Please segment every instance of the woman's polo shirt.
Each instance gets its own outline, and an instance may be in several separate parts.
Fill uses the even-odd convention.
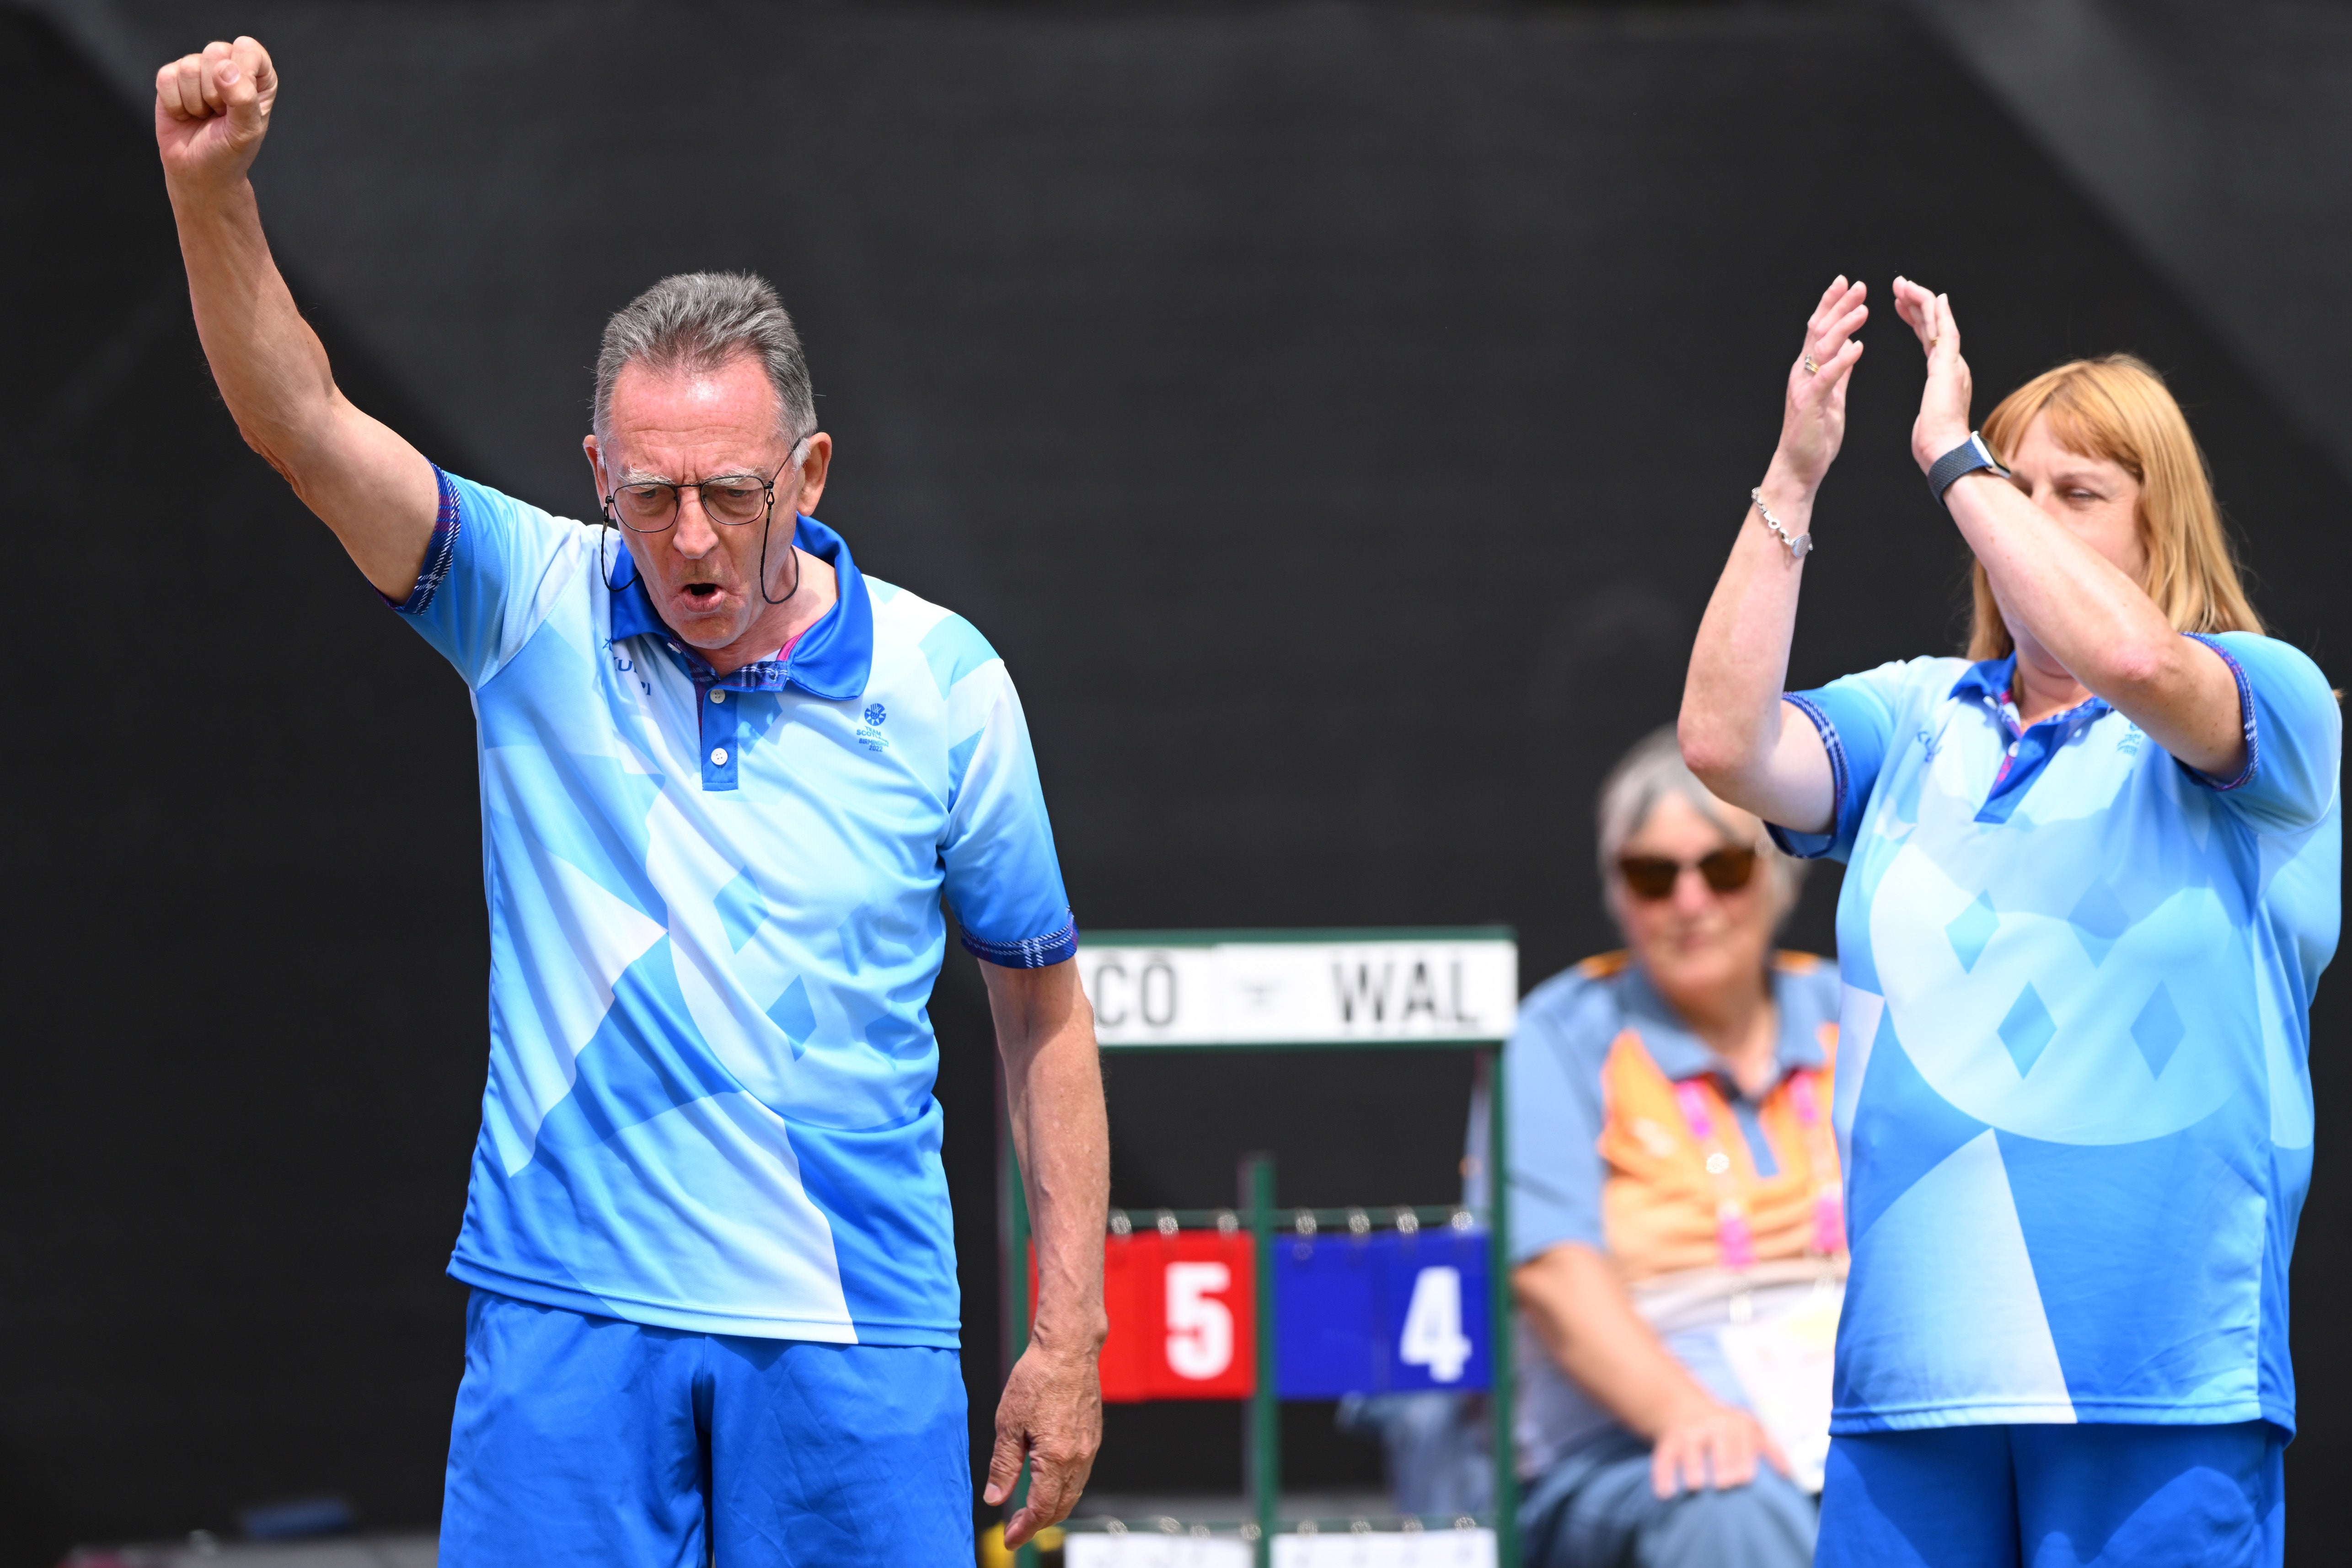
[[[1847,862],[1838,915],[1843,1054],[1838,1086],[1853,1263],[1839,1333],[1834,1433],[1990,1423],[2294,1421],[2287,1331],[2287,1264],[2310,1170],[2313,1115],[2306,1057],[2308,1004],[2338,938],[2341,845],[2338,704],[2315,664],[2294,647],[2253,633],[2204,637],[2236,673],[2248,755],[2239,777],[2216,781],[2179,764],[2122,714],[2097,699],[2024,729],[2009,700],[2014,661],[1894,663],[1789,698],[1818,727],[1833,766],[1835,823],[1823,836],[1773,831],[1786,849]]]

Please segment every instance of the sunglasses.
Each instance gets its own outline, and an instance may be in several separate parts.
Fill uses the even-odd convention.
[[[1618,868],[1630,892],[1644,901],[1662,901],[1672,897],[1682,872],[1696,868],[1710,889],[1718,894],[1734,893],[1747,886],[1753,878],[1759,857],[1756,849],[1745,847],[1725,847],[1691,862],[1654,856],[1626,856],[1620,861]]]

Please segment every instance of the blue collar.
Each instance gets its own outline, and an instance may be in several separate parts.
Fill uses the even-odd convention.
[[[1730,1082],[1723,1060],[1694,1033],[1649,981],[1637,963],[1629,962],[1623,973],[1621,1006],[1627,1019],[1635,1024],[1644,1049],[1659,1070],[1671,1080],[1679,1081],[1713,1073]],[[1777,1012],[1776,1083],[1795,1071],[1823,1066],[1826,1060],[1818,1033],[1822,1021],[1802,1006],[1791,976],[1776,962],[1768,976]],[[1740,1093],[1735,1083],[1728,1092],[1736,1096]]]
[[[2014,652],[2003,658],[1975,663],[1958,679],[1947,695],[1952,698],[1990,699],[1996,711],[2011,700],[2017,656]],[[2063,724],[2069,732],[2111,710],[2105,700],[2093,695],[2076,706],[2037,722],[2036,729],[2043,724]]]
[[[2010,708],[2017,655],[2013,653],[2005,658],[1973,664],[1955,684],[1948,695],[1986,710],[2009,747],[2010,761],[1975,819],[1979,823],[2007,823],[2030,784],[2064,746],[2095,720],[2113,711],[2110,705],[2095,695],[2069,710],[2043,718],[2026,729]]]
[[[1971,697],[1990,697],[1997,703],[2007,701],[2012,690],[2017,655],[2013,653],[2006,657],[1972,664],[1955,684],[1948,695],[1951,698]]]
[[[874,643],[872,605],[860,573],[842,537],[811,517],[797,518],[794,545],[831,565],[836,576],[836,602],[799,638],[788,661],[757,660],[722,679],[658,617],[639,574],[633,569],[628,582],[610,593],[610,634],[614,641],[647,633],[661,637],[677,653],[697,683],[737,690],[780,690],[791,685],[824,700],[849,700],[863,695],[870,674]]]

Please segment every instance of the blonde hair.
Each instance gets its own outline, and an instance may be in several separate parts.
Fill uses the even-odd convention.
[[[2231,542],[2223,528],[2206,462],[2177,402],[2156,371],[2136,357],[2121,354],[2065,363],[2036,377],[2004,398],[1983,423],[1984,440],[2006,462],[2036,418],[2047,415],[2055,442],[2074,454],[2116,462],[2141,486],[2136,511],[2147,562],[2140,586],[2179,632],[2262,631],[2262,623],[2242,587]],[[1973,662],[2006,657],[2015,647],[1980,562],[1972,566],[1973,604],[1967,654]]]

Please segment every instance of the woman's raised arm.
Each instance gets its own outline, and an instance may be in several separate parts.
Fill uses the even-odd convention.
[[[1864,347],[1853,335],[1867,318],[1864,285],[1840,277],[1825,291],[1807,325],[1804,350],[1789,372],[1780,446],[1747,513],[1703,620],[1692,656],[1677,731],[1686,764],[1716,795],[1771,822],[1807,833],[1828,830],[1835,809],[1831,765],[1817,730],[1781,699],[1814,497],[1843,442],[1848,379]]]

